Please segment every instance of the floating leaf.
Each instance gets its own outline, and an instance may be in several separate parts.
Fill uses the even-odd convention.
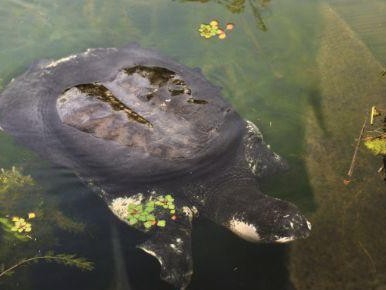
[[[165,227],[166,225],[166,221],[164,220],[160,220],[157,222],[157,226],[160,227]]]
[[[171,210],[174,210],[175,209],[175,205],[173,204],[169,204],[168,208]]]
[[[172,196],[168,194],[168,195],[165,196],[165,198],[168,202],[169,201],[173,202],[174,200],[174,198]]]
[[[208,39],[214,36],[218,35],[219,39],[225,39],[226,35],[223,29],[219,27],[219,23],[217,20],[213,20],[208,24],[201,24],[199,29],[197,30],[199,31],[201,36]],[[231,23],[227,23],[226,26],[226,30],[231,31],[229,30],[233,30],[235,24]]]
[[[147,218],[148,221],[155,221],[155,219],[156,219],[154,215],[149,215]]]
[[[218,38],[221,39],[221,40],[226,38],[226,34],[224,33],[220,33],[222,34],[219,34]]]
[[[34,219],[36,216],[37,215],[33,212],[29,212],[31,213],[28,213],[28,218],[30,219]]]
[[[208,24],[213,27],[218,27],[219,26],[219,22],[217,20],[213,20]]]
[[[138,218],[138,220],[143,222],[147,221],[147,217],[144,215],[140,215]]]
[[[234,24],[232,23],[227,23],[226,25],[226,29],[229,30],[233,30],[234,26]]]
[[[152,222],[148,221],[144,223],[144,227],[147,229],[151,228],[153,224]]]
[[[162,212],[166,210],[170,212],[170,215],[174,215],[176,211],[175,208],[174,199],[171,194],[164,195],[166,196],[161,195],[157,196],[154,200],[151,196],[147,201],[140,204],[130,203],[127,208],[128,208],[128,213],[127,218],[130,225],[133,225],[138,223],[146,229],[150,228],[153,225],[159,225],[160,227],[164,227],[167,221],[163,220],[155,221],[159,218],[158,214],[162,214]]]

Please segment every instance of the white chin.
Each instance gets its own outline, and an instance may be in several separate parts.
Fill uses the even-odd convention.
[[[246,223],[240,220],[234,219],[235,218],[231,219],[228,226],[231,231],[240,237],[250,242],[257,242],[261,240],[261,238],[257,231],[256,227],[254,225]]]
[[[279,238],[276,240],[275,241],[275,242],[280,243],[285,243],[290,242],[296,239],[294,238],[296,237],[290,236],[292,237],[283,237]]]

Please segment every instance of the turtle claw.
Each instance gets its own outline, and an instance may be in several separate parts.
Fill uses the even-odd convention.
[[[160,230],[153,236],[150,239],[139,245],[137,247],[156,258],[159,262],[161,267],[161,271],[160,275],[161,279],[171,284],[181,290],[186,288],[190,282],[193,271],[193,263],[191,251],[191,228],[186,228],[174,223],[169,225],[164,229]]]

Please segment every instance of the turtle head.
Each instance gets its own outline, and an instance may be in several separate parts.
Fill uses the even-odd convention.
[[[271,150],[270,146],[264,142],[263,135],[255,124],[250,121],[246,120],[246,129],[244,137],[244,156],[248,166],[250,170],[257,178],[261,178],[272,175],[281,171],[285,171],[289,168],[288,163],[280,156]]]
[[[251,242],[280,243],[290,242],[296,239],[309,237],[311,228],[311,224],[299,210],[295,205],[278,199],[262,195],[262,197],[248,200],[239,199],[239,201],[235,200],[233,206],[235,210],[225,221],[224,225],[241,238]]]

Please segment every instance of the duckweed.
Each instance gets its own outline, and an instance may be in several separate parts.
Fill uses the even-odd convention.
[[[147,230],[153,227],[153,226],[164,227],[166,226],[166,220],[162,219],[165,215],[169,215],[172,220],[176,220],[176,207],[174,203],[174,198],[170,194],[164,195],[166,196],[161,195],[154,197],[150,197],[146,202],[138,204],[133,202],[128,205],[128,214],[127,219],[129,224],[133,226],[143,227]]]
[[[208,24],[200,24],[200,28],[198,30],[201,36],[207,39],[208,39],[217,35],[219,39],[224,39],[226,38],[226,34],[224,30],[219,26],[219,22],[217,20],[213,20]],[[230,31],[234,28],[234,24],[232,23],[227,23],[226,26],[226,30]]]

